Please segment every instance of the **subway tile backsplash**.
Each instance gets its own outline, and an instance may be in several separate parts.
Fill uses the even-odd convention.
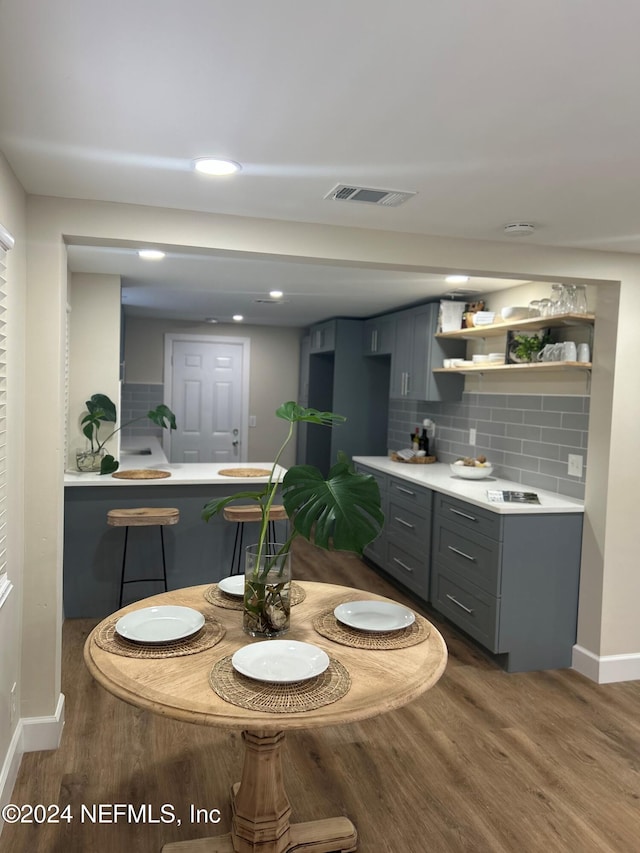
[[[123,383],[121,387],[121,406],[120,419],[121,423],[125,423],[135,418],[142,417],[142,419],[131,425],[122,429],[122,438],[130,438],[140,436],[150,436],[161,437],[163,431],[146,418],[146,413],[164,402],[164,384]]]
[[[427,417],[436,423],[435,452],[440,462],[454,462],[458,457],[484,454],[493,462],[495,475],[524,484],[577,498],[584,498],[589,411],[589,396],[563,395],[498,394],[493,393],[465,392],[460,402],[431,403],[390,400],[388,443],[390,451],[409,447],[409,436]],[[584,457],[582,478],[568,477],[567,460],[569,453]],[[477,431],[475,448],[469,445],[469,431],[473,427]]]

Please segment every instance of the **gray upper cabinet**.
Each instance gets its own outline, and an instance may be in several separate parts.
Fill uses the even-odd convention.
[[[465,383],[461,376],[449,376],[431,373],[434,367],[441,367],[444,358],[463,357],[466,345],[461,341],[455,341],[436,339],[439,308],[439,303],[430,303],[392,315],[395,320],[395,344],[392,352],[390,398],[421,401],[459,400]]]
[[[337,321],[332,320],[317,324],[311,327],[309,331],[309,339],[310,337],[309,349],[310,353],[334,352],[335,349],[336,337],[336,327]]]
[[[365,355],[386,355],[391,354],[394,348],[395,340],[395,320],[394,316],[383,316],[366,321],[364,325],[364,338],[363,342]]]

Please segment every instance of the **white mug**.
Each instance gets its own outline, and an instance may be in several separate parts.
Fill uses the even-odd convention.
[[[572,341],[565,341],[562,345],[562,351],[561,360],[571,362],[577,361],[577,352],[576,343]]]
[[[590,348],[588,343],[580,343],[577,348],[577,361],[581,363],[590,363]]]

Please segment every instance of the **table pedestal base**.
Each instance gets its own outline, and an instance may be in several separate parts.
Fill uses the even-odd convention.
[[[166,844],[161,853],[294,853],[353,853],[357,848],[357,832],[355,826],[345,816],[295,824],[289,822],[291,810],[283,782],[281,760],[281,747],[284,740],[284,732],[245,731],[243,737],[245,744],[245,755],[241,782],[234,785],[231,792],[232,814],[232,832],[224,836]]]

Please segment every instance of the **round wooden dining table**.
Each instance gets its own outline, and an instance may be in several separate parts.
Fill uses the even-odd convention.
[[[344,696],[319,708],[282,713],[246,709],[219,697],[209,681],[215,664],[254,640],[242,631],[242,612],[217,606],[204,599],[206,586],[189,587],[157,595],[126,607],[101,622],[87,638],[84,651],[85,664],[96,681],[116,697],[151,712],[185,722],[242,730],[245,750],[241,781],[231,788],[232,828],[227,835],[169,843],[162,848],[163,853],[285,853],[298,850],[307,853],[347,852],[357,850],[357,830],[351,821],[343,816],[295,824],[290,823],[291,809],[283,782],[281,751],[286,731],[356,722],[395,710],[417,698],[436,683],[445,669],[447,658],[445,641],[434,626],[428,625],[428,638],[412,646],[395,649],[362,649],[340,644],[318,633],[313,626],[313,618],[345,601],[364,600],[390,601],[382,596],[333,584],[298,582],[307,597],[291,610],[291,628],[285,638],[319,646],[348,671],[351,685]],[[96,643],[96,636],[107,623],[136,609],[162,605],[179,605],[193,608],[224,625],[225,635],[214,647],[197,653],[159,659],[129,657],[107,651]]]

